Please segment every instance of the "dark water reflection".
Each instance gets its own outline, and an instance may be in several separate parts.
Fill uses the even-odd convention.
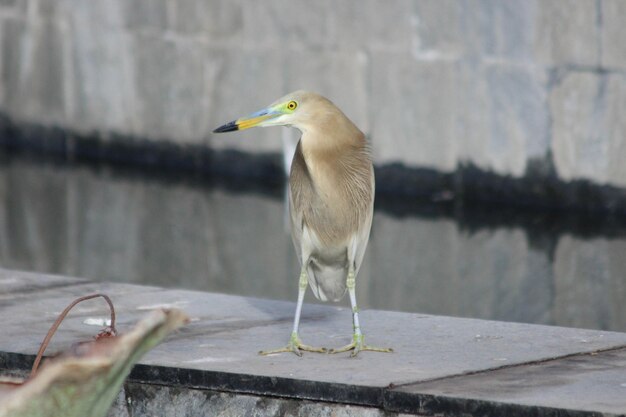
[[[0,162],[0,267],[82,276],[96,280],[119,281],[222,292],[295,301],[297,290],[297,261],[285,224],[282,190],[269,188],[258,192],[242,192],[238,186],[207,184],[207,180],[161,178],[104,167],[71,166],[37,160],[4,156]],[[622,219],[509,210],[496,207],[472,207],[463,209],[450,205],[378,199],[371,242],[356,286],[361,307],[622,331],[626,331],[626,230]]]

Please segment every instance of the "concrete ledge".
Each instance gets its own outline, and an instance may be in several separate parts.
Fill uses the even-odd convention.
[[[402,413],[430,415],[557,415],[576,416],[619,415],[626,410],[626,389],[623,371],[626,360],[626,334],[620,333],[377,311],[363,311],[363,325],[370,344],[393,346],[395,354],[362,353],[356,360],[343,355],[306,354],[301,358],[288,354],[260,357],[256,351],[285,344],[289,335],[294,304],[290,303],[206,293],[122,284],[102,284],[69,278],[0,270],[0,312],[5,319],[0,324],[0,332],[5,336],[0,341],[0,368],[8,373],[27,370],[48,326],[64,306],[75,297],[97,291],[107,293],[115,303],[122,331],[150,309],[173,306],[184,309],[192,318],[191,323],[146,356],[134,370],[125,394],[127,403],[133,404],[133,397],[171,396],[173,392],[194,395],[191,391],[232,393],[232,401],[240,401],[243,396],[265,399],[280,411],[280,399],[318,402],[343,410],[341,415],[364,415],[360,407],[387,416]],[[303,313],[301,335],[305,343],[334,347],[348,342],[351,330],[349,309],[306,304]],[[88,317],[105,317],[105,309],[95,303],[80,306],[65,322],[51,343],[50,352],[67,348],[71,343],[91,337],[99,328],[84,324]],[[256,407],[257,400],[243,403]],[[146,415],[136,409],[131,415]]]
[[[626,349],[621,348],[597,353],[572,355],[568,357],[463,376],[442,379],[425,383],[411,384],[385,392],[385,408],[397,411],[415,411],[415,404],[420,404],[419,411],[427,414],[482,415],[500,416],[521,415],[558,415],[563,416],[594,415],[624,415],[626,411]]]

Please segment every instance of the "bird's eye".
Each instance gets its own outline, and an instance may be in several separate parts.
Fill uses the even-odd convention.
[[[287,104],[287,108],[292,111],[296,109],[298,105],[296,101],[291,101]]]

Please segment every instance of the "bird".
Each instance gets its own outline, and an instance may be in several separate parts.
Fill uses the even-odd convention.
[[[230,132],[254,127],[283,126],[294,127],[302,132],[291,163],[288,188],[289,212],[292,240],[301,265],[298,296],[291,336],[287,345],[277,349],[259,351],[261,355],[289,352],[301,356],[303,351],[323,353],[351,352],[352,357],[363,351],[392,352],[391,348],[379,348],[365,344],[360,324],[355,290],[356,280],[369,238],[373,215],[375,181],[370,148],[363,133],[343,112],[328,99],[316,93],[300,90],[286,95],[263,109],[225,124],[215,129],[214,133]],[[348,292],[352,309],[353,331],[352,342],[342,347],[331,349],[307,345],[302,342],[299,333],[299,325],[304,296],[308,285],[317,299],[324,301],[340,301]]]

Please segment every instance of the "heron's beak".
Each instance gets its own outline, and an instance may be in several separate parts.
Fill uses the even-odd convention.
[[[229,132],[231,131],[242,130],[258,126],[263,126],[270,125],[272,119],[274,119],[279,116],[283,115],[283,113],[270,107],[259,111],[245,117],[240,118],[236,120],[223,125],[217,128],[212,132],[216,133]]]

